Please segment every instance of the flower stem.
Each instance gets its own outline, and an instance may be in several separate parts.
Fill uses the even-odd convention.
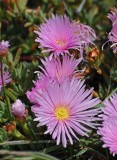
[[[0,66],[1,70],[1,74],[2,86],[5,100],[7,105],[8,111],[8,112],[10,119],[12,118],[11,111],[10,107],[11,109],[10,104],[8,100],[8,97],[6,95],[4,81],[4,76],[3,65],[2,60],[1,58],[1,62]]]

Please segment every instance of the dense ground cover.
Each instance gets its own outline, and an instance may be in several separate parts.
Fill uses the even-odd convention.
[[[117,125],[116,108],[117,110],[117,97],[116,93],[117,89],[117,48],[116,50],[117,42],[117,27],[116,22],[117,16],[116,1],[112,0],[104,0],[100,1],[94,0],[81,0],[83,1],[68,0],[64,1],[56,0],[0,0],[0,69],[1,67],[0,76],[0,158],[16,160],[21,159],[37,159],[41,160],[52,159],[70,160],[74,159],[85,160],[112,160],[116,159],[117,147],[116,137]]]

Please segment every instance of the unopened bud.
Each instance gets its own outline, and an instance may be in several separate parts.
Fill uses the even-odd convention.
[[[10,46],[9,42],[7,41],[2,40],[0,43],[0,56],[6,56],[9,50],[9,46]]]
[[[16,118],[21,119],[25,117],[26,115],[25,106],[19,99],[15,101],[12,105],[12,113]]]
[[[93,48],[88,54],[88,57],[90,61],[94,61],[98,59],[97,58],[99,57],[99,50],[97,48]]]
[[[7,131],[7,132],[11,134],[12,133],[13,133],[16,128],[16,123],[12,122],[14,123],[10,123],[2,127]]]

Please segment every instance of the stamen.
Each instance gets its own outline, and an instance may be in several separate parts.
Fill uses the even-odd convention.
[[[65,45],[66,43],[66,41],[64,40],[57,40],[56,43],[61,47]]]
[[[64,120],[69,118],[69,110],[67,106],[58,106],[55,110],[55,115],[58,120]]]

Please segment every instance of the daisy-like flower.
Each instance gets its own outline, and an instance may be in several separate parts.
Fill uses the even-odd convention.
[[[8,52],[9,48],[10,45],[8,41],[6,41],[2,40],[0,43],[0,56],[6,56]]]
[[[111,116],[111,111],[110,113],[110,117],[109,115],[108,119],[105,120],[101,128],[99,129],[98,134],[102,136],[101,140],[104,142],[103,148],[107,148],[108,147],[110,151],[111,155],[112,153],[114,157],[115,154],[117,154],[117,113],[116,116]]]
[[[114,11],[112,11],[109,15],[108,13],[108,17],[112,22],[112,28],[108,36],[109,42],[113,43],[112,44],[110,47],[112,48],[114,53],[117,53],[117,9],[115,8],[114,7]]]
[[[117,116],[117,94],[116,93],[114,94],[109,98],[111,99],[105,99],[105,101],[103,103],[105,107],[102,109],[103,113],[102,116],[104,121],[106,121],[106,119],[107,119],[111,116]]]
[[[55,59],[53,59],[50,61],[47,57],[44,61],[43,59],[42,62],[44,66],[44,68],[40,67],[41,68],[43,72],[36,72],[39,74],[38,77],[39,79],[36,81],[34,81],[34,86],[31,91],[27,91],[26,96],[27,94],[28,99],[32,102],[36,104],[37,102],[37,100],[34,94],[40,92],[40,94],[45,90],[47,86],[51,84],[54,81],[58,81],[56,82],[61,83],[66,79],[71,79],[73,75],[77,72],[74,72],[78,64],[81,62],[82,58],[78,59],[76,59],[72,56],[63,55],[61,60],[59,56]]]
[[[104,148],[109,147],[110,153],[114,154],[113,155],[117,154],[117,140],[116,136],[117,130],[117,95],[116,93],[114,94],[109,98],[111,99],[106,99],[104,102],[104,106],[106,106],[102,109],[103,113],[101,116],[103,121],[102,123],[102,127],[99,128],[98,134],[102,136],[101,140],[104,142],[103,148],[104,146]]]
[[[46,22],[39,27],[39,31],[35,31],[35,32],[38,36],[35,41],[40,43],[40,48],[45,48],[47,49],[43,51],[45,52],[49,52],[51,51],[52,53],[50,57],[50,59],[51,59],[53,55],[59,55],[64,53],[68,53],[68,50],[71,49],[78,49],[78,46],[77,39],[74,33],[75,33],[75,29],[74,25],[70,22],[69,18],[65,15],[64,16],[52,15],[52,18],[51,18],[47,20],[46,18]]]
[[[44,134],[50,133],[52,136],[52,138],[57,140],[57,145],[59,145],[61,141],[64,147],[68,146],[67,145],[67,137],[72,145],[73,143],[73,137],[78,140],[80,139],[76,136],[78,135],[83,136],[88,136],[87,132],[90,132],[89,127],[95,128],[96,124],[95,122],[100,119],[96,117],[95,116],[99,113],[99,109],[93,107],[100,103],[100,101],[98,98],[92,99],[92,93],[93,89],[87,90],[85,90],[85,88],[84,81],[79,80],[75,79],[72,79],[72,81],[65,81],[61,84],[55,83],[48,87],[43,91],[41,95],[39,94],[34,94],[37,98],[38,104],[40,104],[39,108],[38,106],[34,106],[34,109],[32,106],[32,110],[37,118],[35,118],[35,121],[39,121],[38,127],[39,126],[47,125],[47,130]]]
[[[79,63],[81,62],[82,58],[76,59],[75,60],[74,56],[70,56],[70,58],[68,55],[64,55],[63,54],[62,59],[61,61],[60,57],[55,58],[57,59],[53,59],[50,61],[47,57],[44,62],[44,60],[42,60],[42,62],[44,66],[44,68],[41,68],[43,72],[44,73],[40,73],[40,77],[44,77],[43,76],[47,78],[47,79],[51,79],[52,81],[54,80],[60,83],[61,83],[66,79],[70,79]]]
[[[116,53],[117,53],[117,22],[113,27],[111,31],[108,36],[109,41],[113,44],[109,47],[113,48],[113,52]]]
[[[114,25],[117,21],[117,9],[115,7],[113,11],[110,11],[112,12],[108,14],[108,18],[110,19],[113,24]]]
[[[9,84],[7,83],[11,82],[11,80],[9,72],[4,70],[4,67],[3,69],[3,75],[4,85]],[[1,70],[0,73],[0,92],[2,89],[2,83]]]
[[[81,45],[81,48],[87,47],[89,43],[90,44],[93,44],[94,45],[93,41],[96,39],[96,34],[94,30],[89,26],[81,23],[79,22],[75,22],[73,21],[74,24],[76,29],[75,34],[77,38],[79,45]]]
[[[14,116],[18,118],[22,118],[26,116],[25,111],[25,105],[20,101],[22,100],[17,99],[12,105],[12,113]]]

